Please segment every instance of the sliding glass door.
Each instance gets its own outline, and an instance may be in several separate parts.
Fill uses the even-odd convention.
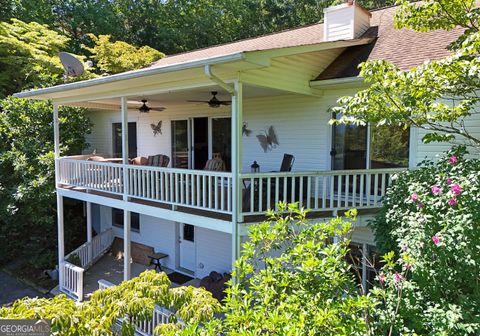
[[[213,157],[219,157],[225,162],[226,170],[231,171],[231,117],[199,117],[182,120],[176,120],[172,121],[172,167],[176,168],[195,169],[203,170],[208,160]]]

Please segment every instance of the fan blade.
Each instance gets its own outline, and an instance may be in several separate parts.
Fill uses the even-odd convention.
[[[231,101],[219,101],[219,104],[222,105],[228,106],[231,105]]]
[[[165,110],[167,108],[163,107],[151,107],[150,109],[154,111],[158,111],[160,112]]]
[[[209,103],[209,101],[195,100],[187,100],[187,102],[191,102],[202,103]]]

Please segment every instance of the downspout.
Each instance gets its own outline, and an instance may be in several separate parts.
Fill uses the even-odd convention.
[[[215,75],[212,72],[210,64],[208,64],[204,66],[204,72],[207,77],[218,85],[224,89],[233,96],[235,95],[235,91],[234,88],[226,83]]]
[[[238,81],[235,82],[233,87],[223,81],[212,73],[211,65],[205,65],[204,68],[205,75],[212,81],[231,94],[232,98],[232,145],[232,196],[232,265],[239,258],[240,252],[240,246],[238,224],[243,220],[241,217],[241,202],[240,175],[242,167],[242,143],[241,143],[243,111],[243,85]],[[235,276],[232,281],[236,281]]]

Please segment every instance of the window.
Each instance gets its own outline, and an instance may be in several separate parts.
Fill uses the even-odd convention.
[[[112,123],[112,133],[113,155],[115,157],[122,157],[122,123]],[[129,158],[133,158],[137,156],[137,126],[135,122],[128,122],[128,144]]]
[[[382,266],[380,262],[380,256],[373,245],[352,243],[349,246],[350,251],[347,255],[347,262],[352,265],[351,271],[354,273],[357,283],[361,288],[365,288],[367,292],[373,287],[376,275]]]
[[[194,226],[189,224],[184,224],[183,227],[183,238],[184,240],[194,242]]]
[[[384,126],[372,127],[339,124],[333,126],[333,145],[331,153],[333,169],[337,170],[364,169],[370,168],[374,169],[389,168],[408,167],[409,155],[409,144],[410,128],[405,129],[398,126]]]
[[[112,209],[112,225],[118,227],[123,228],[124,226],[124,211],[119,209],[113,208]],[[137,213],[131,212],[131,231],[138,232],[140,232],[140,225],[139,214]]]

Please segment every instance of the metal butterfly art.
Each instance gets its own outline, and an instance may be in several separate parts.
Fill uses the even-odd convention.
[[[150,125],[153,131],[153,135],[156,136],[158,134],[162,135],[162,122],[161,120],[156,124],[153,123]]]
[[[247,137],[251,135],[252,131],[253,130],[248,129],[248,124],[247,122],[243,122],[242,131],[242,135],[248,136]]]
[[[269,126],[268,130],[263,130],[264,134],[260,134],[256,136],[261,146],[265,153],[277,147],[279,144],[278,138],[275,132],[275,130],[273,126]]]

